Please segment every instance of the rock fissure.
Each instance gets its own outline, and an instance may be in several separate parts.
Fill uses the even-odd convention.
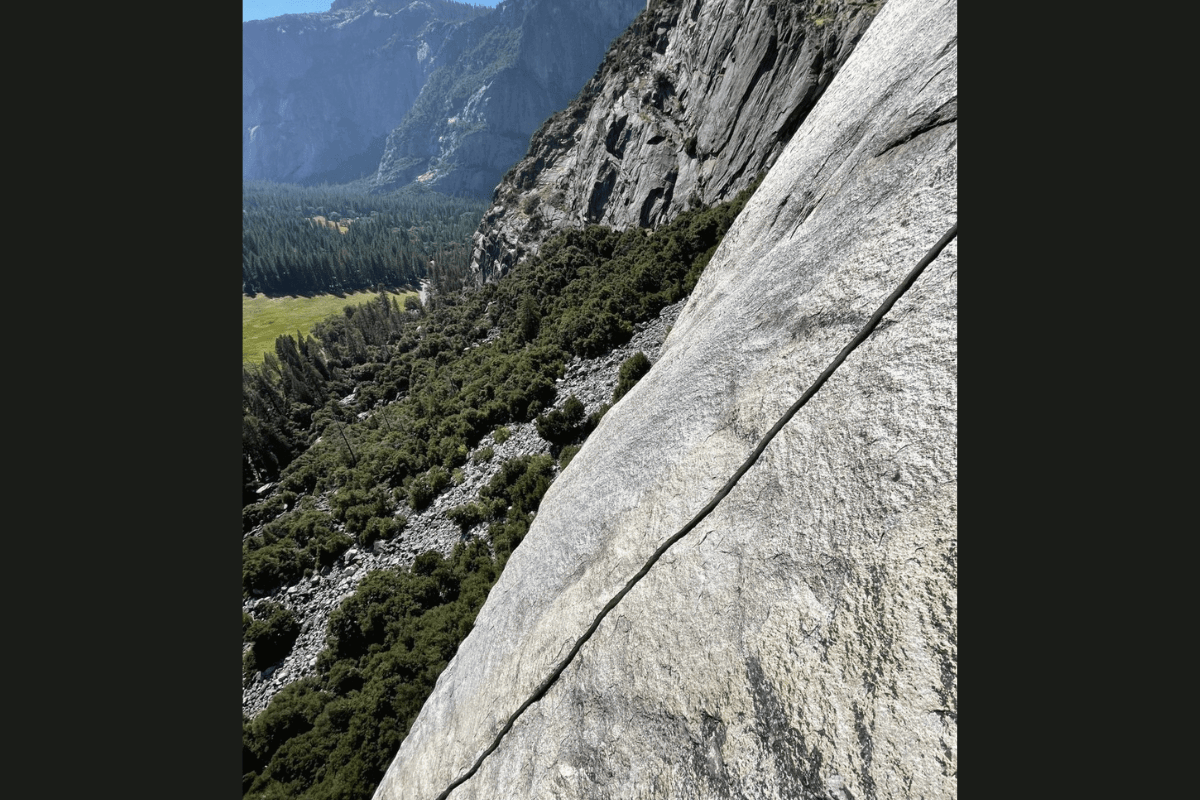
[[[886,145],[875,156],[880,157],[892,150],[908,143],[917,137],[943,126],[957,122],[956,98],[946,105],[954,105],[953,117],[943,118],[937,115],[942,109],[935,112],[920,125],[902,137]]]
[[[525,711],[544,697],[574,660],[608,615],[648,573],[670,548],[690,532],[717,507],[755,463],[778,433],[820,389],[848,356],[870,336],[884,316],[949,243],[957,237],[957,223],[954,223],[883,302],[855,337],[846,345],[813,383],[764,436],[756,448],[712,499],[685,525],[660,545],[643,566],[601,610],[576,642],[568,654],[534,690],[509,718],[490,744],[467,772],[453,781],[437,796],[437,800],[445,800],[453,790],[474,776],[484,762],[499,746],[502,740]],[[812,784],[819,775],[821,755],[815,749],[808,752],[816,762],[804,771]],[[868,775],[866,781],[870,797],[875,793]],[[869,751],[865,756],[869,766]]]

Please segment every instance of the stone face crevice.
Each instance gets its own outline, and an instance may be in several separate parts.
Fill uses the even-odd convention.
[[[908,143],[917,137],[943,126],[957,122],[957,96],[947,102],[930,114],[916,127],[901,137],[883,146],[876,156],[882,156],[891,150]]]
[[[601,610],[566,655],[534,691],[509,718],[490,744],[467,772],[455,780],[437,796],[437,800],[445,800],[453,790],[473,777],[527,709],[545,696],[595,633],[603,621],[674,545],[699,525],[732,490],[756,462],[781,430],[878,326],[883,317],[908,290],[922,273],[957,235],[956,222],[926,254],[900,284],[881,304],[854,338],[842,349],[825,370],[763,437],[750,455],[711,500],[682,528],[660,545],[642,567]],[[820,755],[810,750],[807,757],[816,761],[798,772],[792,760],[806,761],[805,757],[786,753],[790,769],[787,773],[788,780],[799,779],[798,788],[818,784],[813,777],[820,769]],[[756,701],[760,696],[767,698],[766,706],[773,710],[780,704],[762,678],[761,668],[751,658],[750,669],[752,683],[762,692],[756,691]],[[770,738],[785,738],[796,735],[782,723],[774,721],[774,717],[784,718],[780,713],[766,714],[760,713],[758,718],[768,726]],[[869,740],[863,747],[869,764]],[[803,741],[797,753],[803,752]]]

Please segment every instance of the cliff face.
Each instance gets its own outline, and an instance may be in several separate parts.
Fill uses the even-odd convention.
[[[530,134],[553,112],[565,106],[592,75],[613,38],[620,34],[644,5],[644,0],[505,0],[494,13],[456,29],[446,49],[456,55],[431,77],[426,95],[400,127],[389,135],[373,183],[386,189],[415,181],[444,192],[488,195],[506,170],[528,151]]]
[[[691,206],[726,201],[770,167],[852,50],[882,3],[819,2],[763,2],[756,0],[656,0],[615,43],[579,97],[537,131],[524,158],[506,175],[475,238],[473,266],[483,281],[502,275],[556,231],[593,222],[623,228],[631,225],[656,226]]]
[[[546,495],[533,525],[417,719],[375,797],[434,798],[470,769],[514,714],[582,639],[584,644],[539,699],[528,707],[452,798],[769,797],[955,797],[957,793],[957,291],[957,241],[952,241],[873,333],[769,444],[758,461],[701,524],[654,562],[651,554],[715,495],[764,435],[957,217],[957,80],[956,3],[952,0],[890,0],[790,141],[710,262],[651,372],[613,408]],[[649,570],[606,616],[603,607],[648,563]]]
[[[416,99],[457,16],[439,3],[366,0],[353,4],[340,4],[327,13],[291,15],[243,23],[243,179],[297,182],[324,179],[334,182],[351,180],[376,169],[385,135],[399,124]]]
[[[566,105],[594,72],[607,47],[644,6],[644,0],[505,0],[493,10],[431,0],[347,0],[320,14],[291,15],[243,24],[243,178],[296,182],[346,182],[368,174],[375,188],[390,189],[415,181],[444,192],[489,195],[504,172],[527,151],[530,135],[552,112]]]

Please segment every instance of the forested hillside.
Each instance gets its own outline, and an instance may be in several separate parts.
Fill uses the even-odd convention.
[[[378,287],[415,286],[423,277],[449,292],[460,285],[469,263],[468,241],[486,205],[481,201],[412,188],[389,194],[370,194],[351,185],[310,187],[266,182],[243,182],[243,294],[281,295],[349,292]]]
[[[533,421],[555,454],[505,461],[477,499],[446,512],[464,530],[487,523],[487,534],[458,545],[448,559],[433,551],[418,558],[410,570],[372,572],[329,619],[327,648],[316,661],[316,674],[288,686],[255,719],[243,718],[243,790],[247,797],[369,798],[440,674],[467,633],[510,553],[519,545],[546,490],[608,408],[585,417],[580,403],[569,400],[556,410],[557,382],[571,358],[596,356],[629,339],[634,326],[688,295],[721,238],[750,195],[749,189],[730,204],[690,211],[653,234],[639,228],[620,232],[597,226],[560,235],[503,281],[461,294],[438,294],[428,308],[379,301],[320,326],[303,342],[281,336],[273,359],[243,373],[244,427],[243,589],[246,598],[269,597],[242,614],[246,681],[287,654],[302,625],[280,602],[285,587],[327,568],[354,543],[362,547],[403,534],[408,515],[429,506],[469,462],[493,458],[481,439],[503,440],[507,424]],[[613,403],[650,368],[644,357],[623,365]]]

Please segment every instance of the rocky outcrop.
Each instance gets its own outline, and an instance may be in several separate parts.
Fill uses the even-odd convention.
[[[768,445],[759,460],[701,524],[662,555],[608,614],[601,612],[660,546],[716,494],[772,425],[847,343],[880,303],[957,217],[957,80],[956,3],[951,0],[890,0],[790,142],[713,257],[667,340],[660,361],[609,413],[545,496],[534,522],[409,733],[375,797],[436,798],[487,755],[451,798],[770,797],[955,797],[957,793],[957,241],[951,242],[872,334]],[[497,736],[599,618],[599,624],[537,701],[526,707],[491,751]]]
[[[455,54],[431,78],[422,98],[401,125],[388,136],[373,184],[378,188],[391,188],[414,182],[448,193],[488,196],[502,176],[528,150],[530,134],[552,113],[568,104],[594,72],[611,40],[621,33],[643,7],[645,0],[506,0],[498,5],[495,13],[457,28],[445,49]]]
[[[758,0],[654,0],[610,49],[597,73],[571,105],[547,121],[534,136],[527,153],[495,190],[494,202],[476,234],[473,267],[481,281],[501,276],[556,231],[595,222],[618,228],[657,226],[691,206],[716,204],[730,198],[770,167],[848,56],[882,4],[849,1],[765,2]]]
[[[243,151],[243,179],[291,182],[344,182],[375,172],[385,136],[400,123],[417,98],[430,73],[437,66],[445,40],[467,14],[488,13],[434,0],[360,0],[354,3],[335,3],[329,12],[291,15],[243,23],[242,77]]]

